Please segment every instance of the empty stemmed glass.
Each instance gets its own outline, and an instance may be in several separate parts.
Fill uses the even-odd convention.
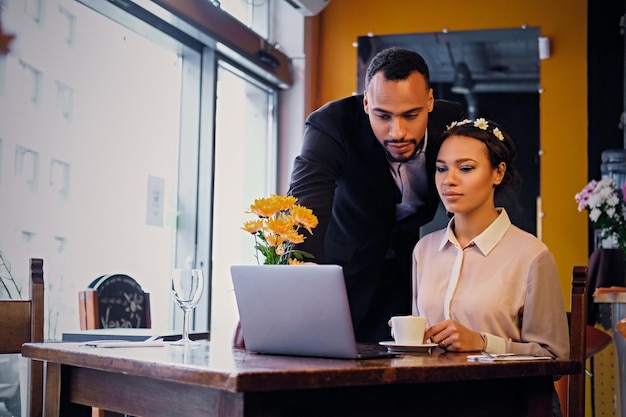
[[[203,293],[204,281],[203,273],[201,269],[182,268],[177,268],[173,270],[171,280],[172,292],[178,305],[183,311],[183,329],[182,338],[172,343],[174,345],[187,345],[196,343],[189,338],[189,314],[197,305]]]

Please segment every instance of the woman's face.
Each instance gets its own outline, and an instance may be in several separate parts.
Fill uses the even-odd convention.
[[[467,214],[484,209],[491,209],[495,207],[494,195],[495,187],[502,181],[506,168],[505,164],[501,163],[497,168],[493,168],[488,157],[488,151],[485,143],[480,140],[466,136],[449,136],[442,144],[437,157],[435,179],[437,189],[440,197],[447,211],[456,214]]]

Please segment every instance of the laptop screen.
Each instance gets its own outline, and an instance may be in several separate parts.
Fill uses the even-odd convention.
[[[279,265],[241,265],[231,266],[231,272],[243,336],[247,350],[259,353],[343,358],[358,358],[358,351],[354,335],[342,268],[337,265],[326,265],[306,264],[297,266]]]

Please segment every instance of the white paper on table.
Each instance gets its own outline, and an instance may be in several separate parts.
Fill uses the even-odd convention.
[[[492,357],[489,357],[483,354],[477,355],[468,355],[467,358],[468,361],[486,362],[515,361],[534,360],[538,360],[555,359],[550,356],[531,355],[508,353],[502,354],[491,354]]]
[[[167,345],[167,343],[159,340],[147,341],[135,341],[113,340],[95,340],[83,343],[81,346],[93,347],[108,348],[118,348],[141,347],[163,347]]]

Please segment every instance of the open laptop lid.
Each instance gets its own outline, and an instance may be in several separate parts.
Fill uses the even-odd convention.
[[[337,265],[324,265],[307,264],[298,266],[276,265],[239,265],[231,266],[231,274],[239,313],[242,332],[247,350],[260,353],[341,358],[359,358],[358,351],[354,335],[342,268]]]

